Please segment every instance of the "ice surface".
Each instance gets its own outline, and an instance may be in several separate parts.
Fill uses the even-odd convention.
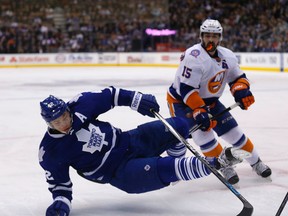
[[[166,104],[166,90],[172,82],[176,69],[172,68],[148,67],[81,67],[77,68],[34,68],[0,69],[0,178],[0,216],[43,216],[47,207],[53,201],[47,187],[43,171],[38,164],[38,145],[47,127],[39,115],[39,101],[52,94],[66,100],[83,91],[99,90],[110,85],[155,94],[161,107],[161,113],[165,118],[169,116]],[[258,178],[246,161],[236,167],[240,179],[238,190],[254,207],[254,216],[270,216],[275,215],[288,189],[288,77],[287,73],[274,73],[246,72],[251,82],[256,101],[249,111],[243,111],[239,108],[235,108],[232,112],[245,133],[251,138],[263,160],[273,169],[272,182]],[[80,215],[85,216],[99,215],[116,216],[154,215],[177,216],[203,216],[233,216],[240,212],[243,204],[214,176],[187,182],[181,182],[175,185],[157,191],[136,195],[127,194],[109,185],[101,185],[84,180],[71,169],[71,178],[74,185],[73,189],[74,193],[72,216]],[[100,118],[126,130],[131,129],[142,123],[153,120],[137,113],[126,107],[117,107]],[[230,107],[234,102],[227,88],[222,98],[222,102]],[[288,205],[280,215],[288,215]],[[189,140],[194,146],[193,141]]]

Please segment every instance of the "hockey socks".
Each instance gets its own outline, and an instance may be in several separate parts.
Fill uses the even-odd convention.
[[[189,158],[175,159],[175,171],[177,176],[179,180],[188,180],[200,178],[208,175],[211,173],[209,169],[206,168],[206,167],[198,158],[194,157],[187,157]]]
[[[169,183],[174,182],[180,180],[190,180],[200,178],[206,176],[207,176],[211,173],[210,171],[198,158],[194,157],[181,158],[181,159],[170,157],[166,157],[164,158],[160,158],[158,161],[158,172],[159,176],[164,183]]]
[[[172,157],[176,158],[180,158],[184,157],[187,150],[186,146],[182,143],[179,143],[169,149],[167,150],[167,154]]]

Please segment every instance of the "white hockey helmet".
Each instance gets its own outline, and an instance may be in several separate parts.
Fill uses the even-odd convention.
[[[219,33],[220,35],[220,42],[222,39],[223,29],[219,21],[217,20],[210,19],[206,19],[202,24],[200,27],[200,40],[202,36],[202,33]]]

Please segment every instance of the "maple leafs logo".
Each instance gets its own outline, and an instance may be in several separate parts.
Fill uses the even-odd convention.
[[[76,135],[78,139],[78,141],[85,142],[85,143],[82,148],[82,151],[89,152],[92,154],[96,151],[98,151],[100,152],[104,145],[108,146],[108,142],[106,141],[105,140],[105,136],[106,134],[101,132],[100,128],[92,124],[89,124],[88,130],[84,129],[83,128],[76,133]]]

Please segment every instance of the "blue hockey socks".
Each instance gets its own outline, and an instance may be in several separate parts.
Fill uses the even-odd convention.
[[[211,173],[210,171],[198,158],[194,157],[187,157],[189,158],[175,159],[175,171],[177,176],[179,180],[190,180],[200,178],[206,176],[207,176]]]
[[[198,158],[194,157],[180,158],[182,159],[170,157],[163,157],[165,158],[160,158],[158,161],[158,172],[159,176],[164,183],[169,183],[174,182],[180,180],[190,180],[200,178],[206,176],[207,176],[211,173],[210,171]]]

